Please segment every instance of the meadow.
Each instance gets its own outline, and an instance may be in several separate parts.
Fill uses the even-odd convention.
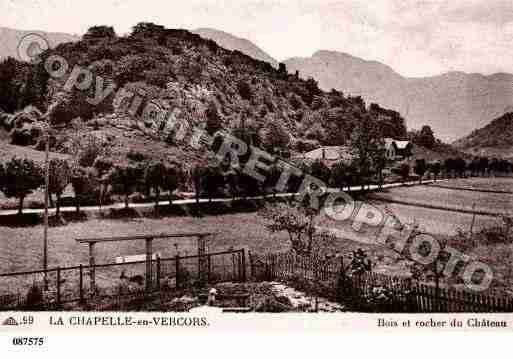
[[[106,218],[90,213],[81,221],[73,221],[49,229],[49,267],[68,266],[88,263],[88,246],[75,242],[77,238],[120,236],[157,233],[190,232],[213,232],[218,234],[209,239],[208,249],[210,253],[232,249],[244,248],[255,254],[286,251],[290,249],[287,232],[271,233],[267,230],[264,220],[254,212],[233,214],[207,215],[202,217],[180,216],[155,217],[138,214],[128,218]],[[497,223],[495,217],[435,209],[414,205],[390,203],[385,200],[371,199],[370,203],[394,215],[403,223],[412,223],[415,219],[422,231],[441,236],[454,236],[459,230],[468,231],[473,223],[474,232]],[[464,191],[426,186],[393,188],[379,196],[407,201],[429,203],[439,206],[450,205],[470,209],[475,202],[477,210],[505,211],[513,199],[513,195]],[[383,273],[404,275],[409,270],[396,254],[375,242],[376,229],[368,226],[357,232],[352,229],[350,221],[337,222],[321,216],[317,223],[320,227],[338,230],[335,244],[336,250],[347,258],[354,249],[364,248],[375,265],[374,270]],[[38,224],[24,227],[0,227],[0,273],[33,270],[42,268],[42,248],[43,226]],[[96,263],[111,263],[119,256],[143,254],[145,250],[143,242],[131,241],[130,242],[98,244],[96,250]],[[197,247],[195,239],[155,240],[152,249],[163,257],[175,257],[177,250],[181,256],[197,254]],[[479,246],[475,253],[508,253],[511,246],[504,247]],[[500,270],[510,270],[508,266]]]
[[[444,186],[451,186],[451,188],[445,188],[429,185],[402,187],[390,189],[376,195],[375,197],[386,200],[403,202],[406,204],[431,206],[432,207],[443,208],[466,211],[474,211],[479,213],[500,214],[505,214],[511,211],[513,203],[513,194],[501,193],[494,193],[456,189],[460,183],[444,182]],[[501,181],[497,186],[504,186],[504,182]],[[478,185],[483,186],[483,182],[477,181]],[[494,183],[489,178],[489,183]],[[466,183],[471,183],[468,179]]]
[[[448,184],[442,183],[437,184],[443,186],[459,187],[480,190],[489,190],[504,191],[513,192],[513,177],[478,177],[476,178],[468,178],[452,179]]]

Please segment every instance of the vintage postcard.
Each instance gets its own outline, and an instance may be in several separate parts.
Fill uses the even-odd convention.
[[[513,26],[513,3],[505,1],[386,0],[374,1],[117,1],[25,1],[1,0],[0,15],[0,336],[10,336],[13,346],[44,346],[45,336],[30,336],[31,331],[110,332],[169,329],[312,331],[511,331],[513,324]]]

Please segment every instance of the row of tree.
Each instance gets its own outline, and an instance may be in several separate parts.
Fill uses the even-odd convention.
[[[170,204],[173,199],[173,193],[177,188],[193,187],[197,199],[201,198],[228,197],[259,195],[267,193],[276,193],[276,187],[283,170],[276,164],[271,165],[265,176],[265,181],[259,181],[242,170],[248,158],[241,158],[241,167],[233,168],[229,162],[224,161],[220,164],[198,165],[187,171],[180,165],[157,160],[147,160],[143,157],[129,153],[127,159],[121,163],[115,163],[108,157],[102,156],[91,158],[91,154],[86,151],[76,163],[61,159],[52,159],[49,163],[49,182],[50,206],[54,205],[53,197],[57,198],[54,204],[59,215],[62,196],[66,188],[71,184],[74,194],[76,208],[78,212],[82,203],[102,205],[108,201],[111,194],[122,196],[127,209],[130,197],[133,193],[142,193],[148,199],[152,193],[157,208],[163,192],[167,192]],[[350,163],[342,161],[330,168],[318,159],[310,164],[300,163],[296,164],[302,175],[290,177],[284,192],[298,192],[305,175],[310,175],[322,181],[328,186],[343,189],[347,187],[376,183],[380,185],[385,181],[381,172],[384,167],[377,167],[371,157],[365,161],[356,156]],[[513,168],[511,162],[495,159],[477,158],[467,163],[463,158],[449,158],[443,162],[437,161],[429,163],[422,159],[417,159],[412,169],[408,163],[402,163],[391,171],[402,178],[403,182],[409,179],[412,171],[422,180],[426,173],[431,173],[435,179],[443,172],[446,176],[487,175],[494,172],[511,173]],[[0,165],[0,190],[6,197],[18,199],[18,213],[22,213],[24,200],[30,194],[44,185],[44,169],[31,159],[14,158]]]
[[[130,194],[141,191],[147,195],[153,192],[157,206],[161,192],[168,192],[171,203],[173,191],[185,183],[185,173],[178,165],[165,163],[161,161],[149,161],[136,163],[114,164],[108,159],[98,158],[92,167],[79,166],[62,159],[52,159],[49,163],[49,181],[48,186],[50,206],[53,206],[53,196],[57,197],[55,203],[57,216],[60,214],[61,198],[66,188],[71,185],[74,192],[76,209],[80,212],[80,207],[83,202],[91,203],[91,200],[100,205],[106,201],[108,195],[116,194],[124,197],[125,207],[128,207]],[[16,198],[18,202],[18,213],[22,214],[24,199],[45,184],[44,170],[39,164],[29,159],[13,158],[4,164],[0,164],[0,190],[7,198]]]

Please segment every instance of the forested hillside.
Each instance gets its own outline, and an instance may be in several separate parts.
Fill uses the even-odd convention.
[[[469,135],[455,142],[454,147],[471,154],[478,155],[507,158],[513,157],[513,113],[509,112],[498,118],[497,118],[484,127],[474,131]]]
[[[112,28],[103,26],[92,27],[80,41],[62,44],[44,53],[41,62],[36,65],[21,63],[11,58],[0,63],[0,102],[4,111],[0,119],[4,131],[10,132],[11,143],[41,147],[43,127],[39,120],[49,104],[59,99],[57,109],[53,110],[52,122],[54,129],[51,142],[52,150],[71,153],[73,147],[70,138],[83,138],[86,134],[96,136],[110,151],[111,156],[125,155],[128,148],[137,149],[150,156],[171,155],[180,160],[197,157],[192,148],[177,145],[163,123],[158,124],[161,130],[158,140],[146,136],[132,122],[143,115],[144,105],[140,106],[133,114],[128,114],[126,104],[119,100],[120,89],[134,93],[143,98],[143,104],[151,101],[166,109],[176,109],[175,116],[191,125],[204,125],[211,134],[222,127],[252,143],[273,151],[280,149],[302,152],[323,145],[341,145],[348,141],[357,123],[364,118],[369,119],[384,137],[406,138],[406,130],[404,120],[399,113],[384,109],[377,105],[367,106],[361,97],[352,97],[337,91],[322,92],[313,78],[305,80],[288,73],[283,64],[276,69],[268,63],[251,58],[238,51],[231,51],[188,31],[171,29],[148,23],[139,23],[129,36],[118,37]],[[91,85],[87,90],[65,85],[74,66],[90,70],[93,75]],[[49,56],[61,55],[67,62],[68,68],[66,75],[57,79],[50,77],[44,65]],[[105,89],[110,85],[116,88],[98,104],[91,104],[86,98],[92,98],[96,88]],[[29,104],[36,107],[26,109]]]

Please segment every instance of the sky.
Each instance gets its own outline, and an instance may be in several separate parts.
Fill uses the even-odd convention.
[[[82,34],[92,25],[112,25],[118,34],[128,33],[132,26],[141,21],[150,21],[172,28],[193,29],[203,27],[209,27],[225,31],[252,41],[273,57],[279,60],[297,56],[307,57],[319,50],[332,50],[344,52],[368,60],[374,60],[386,64],[402,75],[412,77],[431,76],[450,71],[476,72],[487,75],[499,72],[513,72],[513,0],[505,0],[287,0],[90,0],[86,1],[56,0],[0,0],[0,26],[26,30],[38,30]]]

